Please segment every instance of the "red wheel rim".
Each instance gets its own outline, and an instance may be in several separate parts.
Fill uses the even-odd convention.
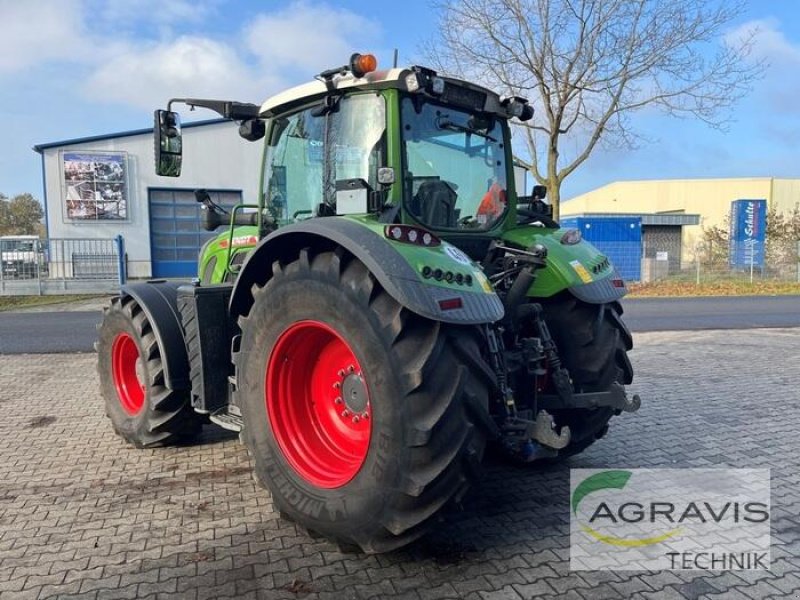
[[[348,343],[331,326],[315,321],[302,321],[293,324],[282,333],[269,357],[265,385],[267,410],[273,433],[287,461],[302,478],[320,488],[336,488],[346,484],[359,472],[367,455],[371,434],[371,409],[367,384],[360,365]]]
[[[121,333],[115,339],[112,346],[112,374],[113,380],[121,406],[127,414],[134,416],[141,412],[144,406],[145,396],[145,388],[142,381],[144,376],[140,373],[141,365],[139,350],[133,338],[128,333]]]

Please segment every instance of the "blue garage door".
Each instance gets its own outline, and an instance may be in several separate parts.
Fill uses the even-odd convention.
[[[193,277],[197,275],[197,261],[200,248],[209,239],[215,236],[216,232],[208,232],[200,228],[200,205],[196,202],[193,190],[157,189],[150,189],[148,193],[150,222],[151,246],[152,276],[161,278],[176,277]],[[229,210],[235,205],[241,202],[241,191],[209,191],[212,201]]]

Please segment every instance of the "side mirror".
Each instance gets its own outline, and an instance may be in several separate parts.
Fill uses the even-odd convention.
[[[543,199],[547,196],[547,187],[543,185],[535,185],[533,188],[532,195],[534,198]]]
[[[157,174],[161,176],[176,177],[180,176],[182,163],[182,140],[180,118],[178,113],[164,110],[156,110],[154,116],[155,165]]]

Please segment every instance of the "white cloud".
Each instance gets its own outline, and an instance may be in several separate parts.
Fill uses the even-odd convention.
[[[259,103],[288,85],[309,79],[322,69],[344,64],[357,43],[369,45],[380,32],[379,25],[350,11],[302,2],[297,2],[273,14],[256,16],[244,30],[244,47],[202,36],[183,36],[174,41],[155,43],[129,43],[125,49],[96,67],[88,81],[87,92],[94,97],[144,108],[160,107],[170,97],[192,97],[231,98]]]
[[[279,81],[274,78],[260,78],[245,65],[230,46],[207,38],[186,36],[169,43],[160,43],[147,47],[133,46],[98,66],[88,81],[87,93],[94,98],[151,109],[162,105],[169,99],[175,97],[201,97],[260,102],[265,94],[264,88],[275,88]]]
[[[790,42],[781,30],[779,20],[772,18],[765,18],[748,21],[730,31],[726,36],[726,40],[733,43],[745,41],[754,34],[754,43],[752,47],[752,54],[755,58],[767,60],[771,62],[800,64],[800,45]]]
[[[756,97],[774,111],[786,114],[796,115],[797,98],[800,93],[800,78],[796,77],[800,69],[800,45],[789,40],[781,29],[779,21],[770,18],[748,21],[730,32],[725,38],[732,43],[741,42],[753,35],[752,58],[765,61],[767,67],[762,81],[756,83]]]
[[[220,0],[132,0],[109,2],[97,0],[0,0],[0,74],[46,66],[49,62],[63,63],[76,81],[84,82],[76,89],[92,103],[113,103],[148,109],[161,105],[170,97],[207,97],[259,102],[287,85],[307,80],[320,70],[344,64],[354,50],[371,49],[381,32],[377,22],[348,10],[304,1],[295,2],[277,11],[253,16],[231,41],[218,34],[206,33]],[[192,35],[177,35],[174,31],[193,30]]]
[[[84,60],[90,51],[90,47],[86,40],[82,4],[77,0],[32,0],[28,1],[0,0],[0,73],[12,73],[32,66],[43,61],[56,60],[67,62]]]
[[[327,68],[335,67],[345,63],[353,51],[364,51],[376,50],[373,46],[380,37],[381,27],[377,22],[348,10],[324,5],[315,5],[302,1],[293,3],[284,9],[273,13],[259,15],[246,29],[246,43],[249,50],[259,58],[264,68],[290,69],[300,73],[315,73]]]
[[[122,25],[133,22],[150,22],[160,24],[181,24],[202,22],[212,13],[216,2],[193,0],[119,0],[110,2],[106,1],[99,1],[91,10],[100,15],[109,25],[115,23]]]

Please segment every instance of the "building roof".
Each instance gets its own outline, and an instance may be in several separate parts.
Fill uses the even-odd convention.
[[[44,150],[54,148],[72,145],[99,141],[120,138],[129,137],[148,134],[152,134],[154,130],[152,127],[146,128],[92,136],[71,139],[53,142],[48,142],[32,146],[34,151],[41,154]],[[182,129],[186,129],[222,123],[231,121],[218,118],[192,122],[182,124]]]
[[[700,225],[700,214],[671,213],[611,213],[596,212],[592,213],[580,213],[565,215],[561,215],[562,220],[570,218],[641,218],[642,225],[690,226],[691,225]]]

